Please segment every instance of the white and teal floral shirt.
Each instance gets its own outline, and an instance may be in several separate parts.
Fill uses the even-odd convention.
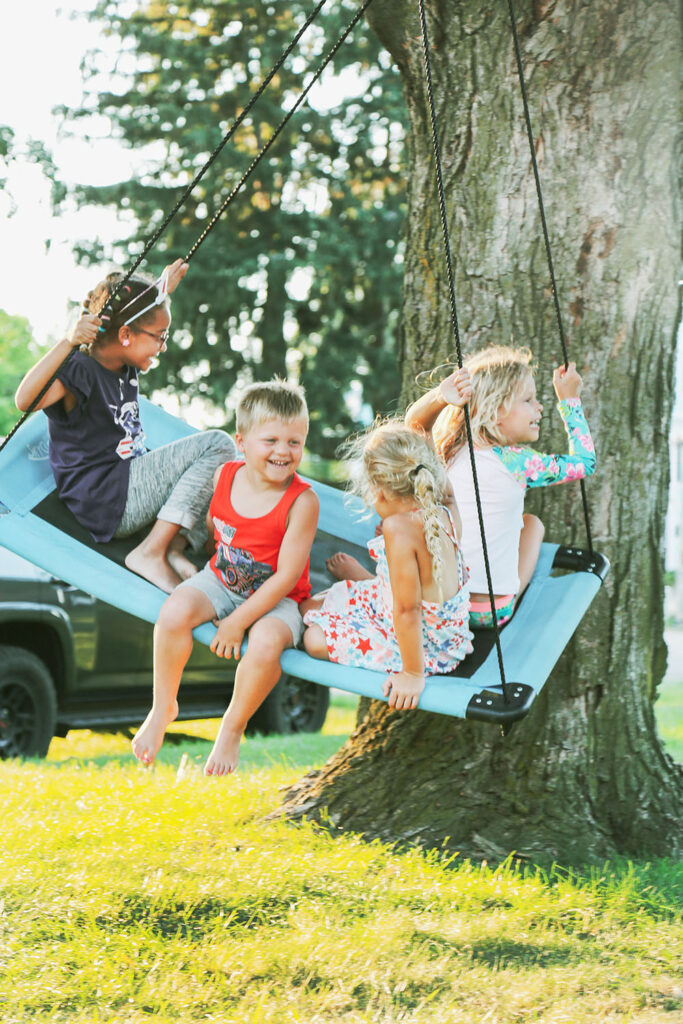
[[[527,488],[553,485],[588,477],[595,471],[596,459],[593,442],[579,398],[560,400],[557,406],[568,436],[568,452],[564,454],[543,454],[525,445],[497,446],[487,449],[475,449],[475,458],[494,593],[498,595],[515,595],[519,588],[518,565],[520,535],[523,523],[524,496]],[[469,454],[467,449],[460,449],[448,470],[463,524],[461,548],[470,570],[470,590],[484,594],[488,590]]]

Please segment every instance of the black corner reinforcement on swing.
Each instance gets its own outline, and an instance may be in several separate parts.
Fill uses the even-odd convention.
[[[512,683],[508,681],[506,689],[507,697],[503,692],[485,689],[472,697],[467,706],[465,717],[471,720],[479,720],[506,726],[526,716],[536,698],[536,692],[529,684],[517,683]]]

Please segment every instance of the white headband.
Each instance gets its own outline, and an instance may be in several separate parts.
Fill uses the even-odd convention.
[[[138,301],[141,297],[156,288],[156,298],[144,308],[125,321],[122,326],[127,326],[144,314],[155,307],[162,304],[168,296],[168,268],[166,268],[160,277],[146,289],[137,295],[118,311],[118,316],[127,308],[134,303]]]

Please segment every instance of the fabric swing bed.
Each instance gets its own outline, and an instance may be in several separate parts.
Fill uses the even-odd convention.
[[[428,677],[418,708],[450,716],[493,722],[505,727],[526,715],[610,570],[606,558],[593,549],[583,480],[581,483],[588,540],[587,550],[544,543],[533,578],[505,627],[475,631],[474,649],[452,674]],[[58,498],[48,456],[47,418],[41,413],[29,417],[27,412],[0,445],[0,543],[60,579],[149,623],[155,623],[166,594],[124,567],[125,554],[141,537],[96,545]],[[364,557],[377,520],[363,517],[363,503],[326,484],[310,481],[320,499],[319,527],[311,558],[311,575],[315,590],[330,583],[323,564],[326,556],[341,548]],[[297,678],[381,700],[386,674],[313,659],[300,650],[286,650],[281,659],[283,671]],[[210,157],[149,241],[120,286],[125,284],[181,208],[185,200],[234,133],[327,0],[320,0]],[[451,300],[451,316],[458,363],[462,362],[431,74],[425,1],[418,0],[444,245]],[[210,221],[184,259],[190,260],[299,106],[372,0],[363,0],[354,17],[318,67],[297,100]],[[139,408],[148,446],[153,449],[190,433],[195,429],[143,398]],[[508,0],[529,142],[565,366],[568,360],[546,225],[512,2]],[[195,638],[208,646],[216,630],[210,623],[195,629]],[[469,448],[473,452],[468,413],[465,409]],[[488,588],[493,605],[493,593],[487,559]],[[483,521],[479,507],[482,538],[486,549]],[[474,467],[475,491],[479,497]]]
[[[475,632],[474,653],[466,658],[453,675],[429,677],[419,704],[420,709],[463,718],[479,719],[506,724],[524,717],[599,588],[608,566],[603,556],[544,543],[535,574],[511,621],[499,632],[507,677],[518,681],[502,685],[492,630]],[[48,457],[47,419],[41,412],[25,422],[0,455],[0,543],[56,577],[153,624],[166,596],[157,587],[126,569],[122,559],[135,540],[95,544],[58,499]],[[363,548],[373,534],[376,519],[361,518],[363,506],[329,485],[311,481],[320,501],[319,537],[324,555],[342,545],[346,550]],[[299,650],[286,650],[282,657],[282,669],[292,676],[380,700],[385,673],[354,668],[314,659]],[[191,433],[193,428],[143,398],[140,413],[150,449]],[[195,639],[209,645],[216,629],[208,623],[195,630]],[[313,579],[322,582],[322,566],[313,562]]]

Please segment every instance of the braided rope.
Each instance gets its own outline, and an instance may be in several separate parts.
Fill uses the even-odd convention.
[[[276,140],[288,122],[301,105],[313,86],[317,82],[325,68],[333,58],[340,47],[372,2],[372,0],[364,0],[359,9],[348,24],[339,38],[315,70],[309,83],[301,93],[289,112],[282,119],[269,140],[264,144],[238,182],[233,188],[216,212],[207,226],[191,248],[185,258],[185,262],[189,262],[227,208],[251,175],[258,164]]]
[[[523,104],[526,128],[542,227],[546,256],[552,288],[558,332],[566,370],[569,360],[568,351],[560,306],[545,212],[540,177],[537,161],[521,53],[517,29],[513,0],[508,1],[517,67]],[[583,477],[580,482],[583,509],[589,552],[593,555],[593,545],[585,483]]]
[[[111,306],[147,255],[180,210],[198,183],[203,177],[271,82],[304,33],[316,18],[328,0],[320,0],[290,43],[285,49],[245,107],[232,124],[203,166],[199,170],[192,181],[184,190],[173,208],[159,227],[148,240],[128,272],[114,290],[101,312],[111,311]],[[1,452],[35,408],[57,378],[58,373],[73,355],[72,349],[32,402],[0,444]],[[255,168],[254,164],[250,167],[250,173]],[[192,251],[196,251],[196,243]]]
[[[422,35],[425,72],[437,185],[443,242],[446,261],[450,300],[451,320],[455,341],[458,366],[462,367],[463,363],[457,312],[452,258],[446,210],[438,128],[436,120],[432,78],[429,41],[425,10],[425,0],[418,0]],[[503,695],[505,702],[509,700],[497,619],[480,492],[475,462],[474,447],[468,405],[463,407],[467,439],[485,567],[488,591],[491,608],[493,628]]]

